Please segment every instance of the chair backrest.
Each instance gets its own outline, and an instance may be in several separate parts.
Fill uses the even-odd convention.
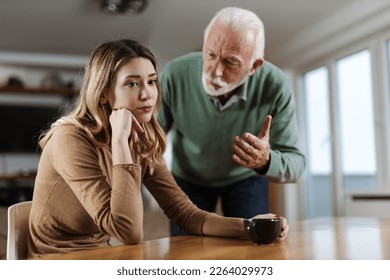
[[[7,260],[27,259],[27,239],[29,228],[29,216],[31,208],[32,201],[25,201],[11,205],[8,209],[8,219],[7,242]]]

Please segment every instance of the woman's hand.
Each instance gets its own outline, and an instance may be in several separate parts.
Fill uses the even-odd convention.
[[[112,147],[112,155],[113,165],[122,164],[129,164],[133,163],[132,157],[130,152],[129,143],[129,137],[136,144],[139,140],[138,133],[142,133],[143,129],[135,117],[130,110],[123,108],[113,110],[110,116],[110,121],[112,132],[112,137],[111,141]]]
[[[122,142],[123,141],[127,142],[130,137],[133,142],[136,143],[139,141],[138,133],[143,133],[143,129],[131,111],[125,108],[118,109],[114,109],[110,116],[110,122],[112,130],[112,141],[118,141]]]
[[[275,241],[277,242],[281,242],[285,240],[288,234],[289,230],[287,219],[281,216],[278,216],[274,214],[270,213],[266,214],[262,214],[252,217],[252,219],[268,219],[277,218],[281,220],[281,231],[277,240]]]

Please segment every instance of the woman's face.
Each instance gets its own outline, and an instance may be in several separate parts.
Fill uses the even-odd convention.
[[[106,96],[112,109],[128,108],[131,111],[140,123],[150,122],[156,103],[158,95],[157,80],[157,74],[153,65],[150,60],[140,57],[129,60],[120,67],[114,76],[111,84],[110,91]]]

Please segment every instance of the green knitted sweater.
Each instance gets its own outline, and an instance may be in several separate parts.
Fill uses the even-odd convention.
[[[168,63],[162,71],[161,80],[163,91],[163,104],[159,112],[159,120],[166,132],[173,129],[172,146],[172,171],[174,175],[194,183],[202,184],[211,187],[225,186],[257,174],[265,175],[268,179],[280,182],[295,182],[305,169],[305,158],[299,149],[299,138],[295,113],[295,104],[290,84],[283,72],[269,62],[265,62],[255,74],[250,77],[240,90],[246,90],[247,100],[240,100],[221,112],[217,110],[204,90],[201,80],[202,68],[202,58],[201,53],[192,53],[175,59]],[[240,166],[232,160],[232,151],[233,138],[246,132],[256,135],[260,132],[264,119],[269,114],[273,116],[270,133],[271,160],[268,170],[263,171],[248,169]]]

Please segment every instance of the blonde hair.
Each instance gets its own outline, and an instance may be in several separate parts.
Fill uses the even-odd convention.
[[[94,50],[86,67],[79,97],[70,112],[53,123],[49,129],[41,134],[39,142],[40,149],[43,149],[56,129],[64,125],[73,125],[84,130],[90,139],[97,147],[102,148],[108,146],[111,141],[111,129],[109,118],[112,110],[108,104],[104,105],[99,102],[101,98],[108,89],[115,74],[123,64],[134,58],[141,57],[150,60],[157,73],[157,63],[155,58],[149,49],[136,41],[128,39],[123,39],[104,43],[100,45]],[[159,81],[157,81],[158,94],[157,103],[154,109],[150,122],[141,124],[146,132],[139,135],[140,138],[138,143],[131,143],[141,158],[146,160],[148,165],[153,170],[154,165],[159,164],[158,159],[164,153],[166,146],[165,134],[157,120],[157,113],[162,101],[162,91]]]
[[[208,25],[205,30],[204,35],[204,42],[206,42],[211,28],[213,24],[217,21],[222,23],[237,31],[244,30],[249,32],[253,32],[256,39],[256,43],[254,52],[253,56],[253,60],[260,58],[264,58],[265,39],[263,22],[261,20],[256,14],[251,11],[245,9],[234,7],[226,7],[217,12]]]

